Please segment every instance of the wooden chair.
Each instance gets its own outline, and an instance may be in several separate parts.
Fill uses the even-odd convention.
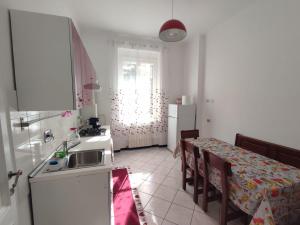
[[[186,150],[185,143],[183,143],[184,139],[191,138],[197,139],[199,136],[199,131],[197,130],[183,130],[185,131],[181,131],[181,168],[183,177],[182,182],[182,187],[185,191],[186,189],[186,183],[192,184],[193,182],[193,178],[194,170],[189,164],[188,166],[187,158],[188,154],[190,154],[193,152],[186,152]],[[188,170],[192,176],[189,178],[186,177],[187,173]]]
[[[229,198],[229,185],[228,180],[232,174],[231,168],[231,164],[221,158],[210,152],[203,150],[204,166],[204,184],[202,208],[206,213],[208,209],[208,192],[210,183],[209,182],[209,169],[213,169],[219,170],[221,177],[221,203],[220,216],[219,225],[226,225],[228,221],[239,218],[243,216],[244,222],[246,225],[248,221],[247,214],[246,214],[240,210],[236,209],[236,207],[231,207]],[[232,213],[228,214],[229,207],[232,209]]]
[[[203,181],[203,172],[199,170],[200,160],[199,149],[193,145],[185,141],[186,138],[195,138],[195,139],[199,137],[199,131],[197,130],[190,130],[186,131],[181,131],[181,143],[182,171],[182,187],[185,191],[186,189],[186,183],[193,184],[194,184],[194,188],[193,199],[196,204],[198,203],[198,194],[204,193],[203,192],[203,188],[199,188],[199,184],[204,182]],[[191,177],[187,178],[187,171],[189,171],[191,175]]]

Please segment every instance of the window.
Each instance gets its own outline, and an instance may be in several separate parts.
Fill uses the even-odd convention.
[[[159,67],[160,53],[153,51],[131,49],[123,48],[118,48],[118,90],[123,93],[122,105],[120,106],[119,117],[123,124],[128,125],[134,124],[137,125],[147,125],[155,121],[155,117],[153,115],[153,97],[155,90],[159,89],[160,82],[159,75],[160,68]]]

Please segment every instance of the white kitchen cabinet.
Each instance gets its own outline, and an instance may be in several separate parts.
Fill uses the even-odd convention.
[[[54,176],[47,179],[36,181],[32,178],[30,181],[32,196],[32,201],[34,224],[39,225],[109,225],[111,218],[111,203],[110,172],[98,170],[99,171],[78,175],[74,174],[67,176]]]
[[[81,108],[82,106],[91,104],[92,100],[92,90],[85,90],[84,85],[88,82],[95,82],[96,74],[90,59],[75,28],[70,18],[29,12],[16,10],[11,10],[10,13],[14,68],[15,87],[17,93],[18,109],[21,111],[37,111],[60,110],[71,110]]]
[[[65,163],[60,164],[62,168],[56,167],[57,171],[49,172],[49,160],[53,155],[33,170],[29,176],[30,193],[31,197],[33,219],[34,225],[110,225],[111,221],[112,191],[111,174],[113,158],[112,140],[110,134],[110,130],[109,126],[103,126],[106,130],[105,135],[101,136],[85,137],[81,137],[81,143],[69,150],[70,155],[80,152],[95,150],[104,150],[102,165],[83,166],[79,168],[68,168]]]

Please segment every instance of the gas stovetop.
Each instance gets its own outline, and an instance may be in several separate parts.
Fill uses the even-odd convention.
[[[84,128],[86,129],[81,129],[79,133],[80,136],[83,137],[101,136],[104,136],[106,131],[106,129],[104,128]]]

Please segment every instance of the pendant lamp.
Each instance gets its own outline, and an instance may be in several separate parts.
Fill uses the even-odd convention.
[[[175,42],[183,40],[186,37],[187,33],[186,29],[184,25],[181,21],[174,19],[173,18],[173,0],[172,1],[172,19],[167,21],[161,26],[159,34],[159,38],[163,41],[168,42]]]

